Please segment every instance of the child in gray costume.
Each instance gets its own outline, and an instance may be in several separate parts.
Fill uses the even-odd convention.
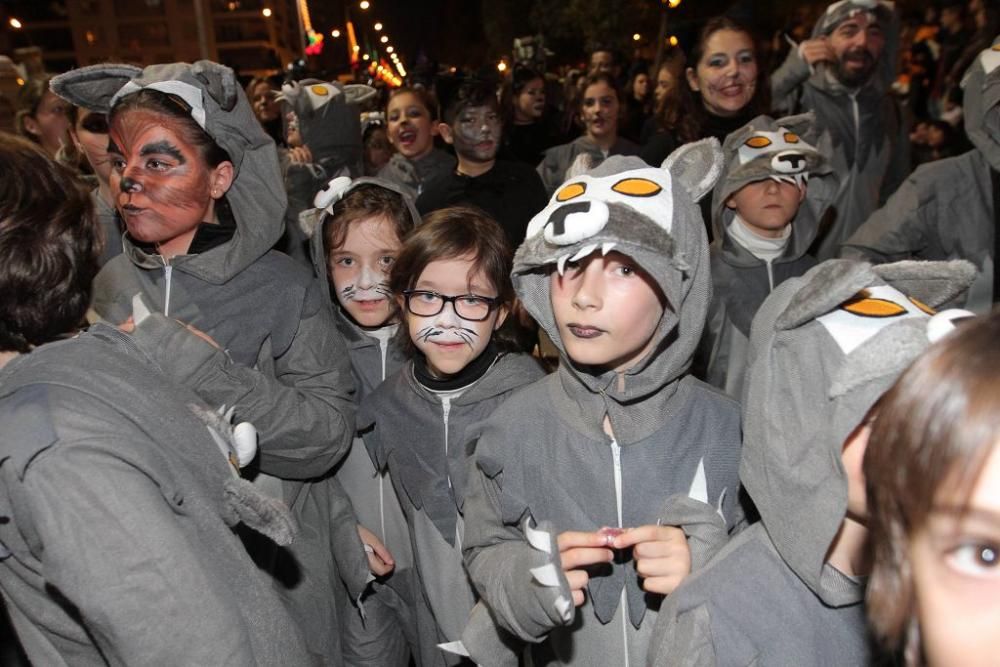
[[[247,535],[248,546],[258,563],[269,571],[318,661],[338,664],[336,637],[335,571],[330,543],[358,539],[353,523],[334,519],[334,509],[349,511],[333,497],[330,484],[307,482],[324,476],[349,448],[354,428],[353,386],[344,344],[311,271],[271,248],[282,233],[286,200],[273,141],[264,133],[231,69],[206,61],[147,66],[144,70],[125,65],[102,64],[74,70],[53,79],[53,90],[76,104],[109,112],[112,165],[111,187],[127,227],[123,253],[110,261],[95,279],[93,310],[114,325],[137,319],[136,301],[165,317],[156,319],[140,341],[147,354],[172,378],[196,391],[207,403],[230,406],[238,419],[255,423],[260,436],[260,457],[250,468],[260,470],[254,484],[290,507],[302,529],[301,537],[285,549]],[[200,336],[178,322],[197,328]]]
[[[706,233],[697,200],[710,190],[722,169],[722,154],[715,138],[679,148],[660,168],[650,168],[637,158],[611,156],[593,171],[567,179],[529,226],[528,237],[516,254],[512,279],[523,304],[561,351],[559,371],[525,389],[502,406],[478,432],[475,467],[469,474],[465,554],[468,570],[496,625],[529,643],[532,665],[642,665],[661,598],[692,568],[697,569],[728,539],[727,533],[741,521],[737,472],[740,442],[739,404],[686,373],[701,335],[711,296]],[[574,280],[589,281],[594,270],[607,290],[627,281],[632,294],[660,297],[639,312],[615,292],[579,289],[571,299],[577,321],[567,320],[563,286]],[[483,665],[499,664],[471,622],[462,641],[472,657]],[[597,352],[606,357],[628,353],[628,362],[597,362]],[[588,579],[576,565],[601,564]],[[634,341],[630,331],[642,327],[644,334]]]
[[[837,180],[817,143],[814,115],[810,113],[775,120],[761,115],[726,138],[723,148],[727,167],[713,191],[712,209],[714,237],[710,250],[713,296],[705,333],[698,350],[706,381],[737,399],[741,398],[751,320],[761,304],[775,287],[790,277],[801,275],[817,262],[808,252],[820,227],[820,221],[837,192]]]
[[[879,266],[833,259],[779,286],[763,305],[753,323],[744,410],[744,438],[740,477],[762,520],[733,538],[702,570],[692,575],[663,603],[651,652],[650,665],[864,665],[870,662],[864,603],[868,567],[865,489],[861,465],[877,401],[912,360],[930,344],[940,323],[966,311],[949,311],[932,316],[932,307],[946,302],[967,289],[974,272],[969,262],[904,262]]]
[[[996,39],[992,48],[982,51],[963,79],[965,128],[975,148],[962,155],[922,165],[905,181],[882,208],[876,211],[844,244],[840,251],[842,257],[879,262],[906,259],[942,260],[959,258],[971,261],[977,268],[977,278],[965,301],[966,307],[981,314],[987,312],[1000,297],[996,267],[998,218],[1000,207],[1000,39]]]
[[[359,404],[384,381],[403,367],[407,359],[395,339],[398,326],[394,302],[388,288],[388,273],[402,246],[402,238],[421,222],[416,207],[400,186],[377,178],[335,178],[315,196],[315,208],[299,219],[310,240],[312,257],[321,288],[334,305],[337,327],[346,342]],[[358,524],[370,533],[362,539],[373,548],[368,560],[376,558],[391,570],[372,580],[367,563],[355,563],[351,577],[341,568],[348,600],[343,600],[339,631],[345,664],[378,667],[405,667],[416,648],[412,593],[412,557],[406,520],[388,474],[375,468],[360,436],[356,436],[348,455],[337,465],[335,478],[350,500]]]
[[[537,362],[528,355],[501,351],[494,340],[512,302],[513,292],[509,282],[510,254],[503,231],[493,219],[476,210],[456,207],[433,212],[408,238],[392,269],[390,285],[403,310],[399,336],[413,359],[371,392],[360,407],[358,424],[377,469],[388,471],[407,520],[413,555],[413,593],[419,649],[416,662],[423,667],[467,663],[438,645],[458,642],[477,598],[462,563],[463,533],[469,528],[464,518],[465,481],[474,425],[486,418],[518,388],[542,376]],[[434,314],[435,307],[421,308],[426,302],[441,308]]]

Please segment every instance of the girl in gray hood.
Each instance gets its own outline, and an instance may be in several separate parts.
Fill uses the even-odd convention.
[[[516,389],[542,376],[538,364],[528,355],[501,351],[495,333],[506,319],[514,296],[509,280],[510,252],[500,225],[475,209],[451,208],[434,212],[408,237],[392,271],[389,285],[402,310],[399,339],[414,359],[370,393],[360,408],[358,424],[378,470],[388,470],[408,523],[414,563],[414,595],[419,652],[416,662],[423,667],[458,663],[462,660],[437,646],[459,640],[476,598],[463,566],[465,478],[474,424],[488,417]]]
[[[660,169],[646,167],[639,158],[610,157],[592,172],[570,178],[529,225],[528,236],[515,257],[513,282],[527,309],[560,350],[560,369],[507,401],[478,431],[475,466],[469,477],[465,554],[469,573],[497,625],[530,644],[533,665],[579,664],[636,666],[644,664],[650,635],[662,597],[722,544],[741,519],[737,473],[740,443],[739,405],[686,373],[701,334],[711,295],[706,232],[696,200],[710,190],[721,170],[721,152],[715,138],[681,147]],[[497,657],[472,623],[462,640],[470,655],[483,665],[498,664]],[[584,567],[596,564],[589,579]]]
[[[340,656],[330,629],[337,617],[333,597],[335,566],[331,552],[332,531],[347,524],[332,520],[331,486],[306,482],[324,476],[347,450],[353,431],[353,387],[345,347],[311,272],[271,248],[282,233],[286,202],[273,141],[264,133],[231,69],[206,61],[149,66],[143,70],[125,65],[97,65],[68,72],[52,80],[55,92],[76,104],[109,112],[112,171],[111,188],[127,228],[123,253],[109,262],[95,280],[93,309],[113,325],[140,318],[139,309],[162,313],[135,338],[164,371],[214,405],[228,405],[239,419],[255,423],[260,437],[260,457],[251,467],[257,488],[289,505],[303,531],[288,548],[248,537],[248,545],[258,563],[274,575],[274,583],[302,629],[310,650],[321,662],[337,664]]]

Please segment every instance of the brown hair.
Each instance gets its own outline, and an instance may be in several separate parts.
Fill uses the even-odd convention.
[[[102,244],[89,193],[82,188],[71,171],[53,161],[36,145],[11,135],[0,133],[0,198],[0,351],[28,352],[30,348],[58,338],[79,328],[90,301],[92,280],[99,270],[98,260]]]
[[[414,227],[416,222],[401,194],[373,183],[366,183],[356,187],[333,205],[331,216],[327,216],[323,224],[323,238],[325,251],[329,253],[344,243],[350,224],[375,217],[386,219],[390,222],[400,243]]]
[[[479,209],[459,206],[433,211],[406,239],[402,250],[392,267],[389,282],[390,289],[397,298],[417,283],[421,274],[431,262],[473,256],[474,269],[481,272],[497,291],[497,298],[510,309],[515,297],[510,275],[512,264],[512,253],[503,230],[495,220]],[[409,337],[406,327],[399,327],[398,341],[402,348],[413,354],[416,349]],[[507,323],[492,337],[503,347],[510,350],[516,346],[506,333]],[[396,305],[401,320],[406,317],[405,310]]]
[[[36,135],[28,131],[25,124],[25,118],[35,118],[42,100],[49,89],[52,74],[45,74],[40,76],[29,78],[18,92],[17,103],[18,109],[15,116],[15,128],[17,133],[37,144],[40,140]]]
[[[1000,365],[1000,310],[992,315],[963,325],[912,364],[880,401],[879,411],[869,441],[864,462],[874,563],[868,587],[868,612],[879,642],[892,653],[902,649],[908,666],[922,662],[919,628],[915,614],[916,598],[909,554],[911,538],[925,526],[942,489],[971,489],[982,466],[1000,436],[1000,389],[995,372]]]
[[[440,108],[437,100],[433,93],[422,87],[401,87],[396,89],[390,94],[386,103],[385,113],[388,118],[388,110],[389,102],[395,98],[402,95],[407,94],[413,95],[428,112],[432,121],[438,121],[440,118]]]

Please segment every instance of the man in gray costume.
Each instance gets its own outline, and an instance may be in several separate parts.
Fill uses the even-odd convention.
[[[975,148],[965,154],[923,165],[914,172],[891,197],[884,207],[875,212],[846,242],[840,251],[842,256],[880,262],[910,258],[932,260],[963,258],[971,261],[977,268],[977,279],[967,294],[966,307],[976,312],[987,313],[1000,296],[996,269],[998,214],[1000,210],[1000,39],[996,39],[992,48],[984,50],[969,69],[963,82],[965,125],[967,133]]]
[[[882,0],[840,0],[829,5],[814,27],[812,38],[790,51],[786,60],[771,76],[772,92],[776,107],[787,113],[815,111],[820,131],[829,131],[833,142],[832,168],[840,179],[840,190],[834,204],[836,212],[829,227],[820,231],[815,254],[820,261],[835,256],[839,246],[899,185],[909,172],[909,143],[898,105],[889,92],[895,76],[899,26],[893,3]]]
[[[870,665],[864,598],[868,570],[865,489],[861,467],[874,406],[908,364],[938,336],[962,310],[934,314],[931,307],[947,302],[966,289],[974,272],[969,262],[904,262],[879,266],[834,259],[780,285],[762,306],[753,324],[744,411],[744,438],[740,479],[759,511],[762,520],[733,538],[704,568],[690,577],[663,603],[651,649],[651,665]]]

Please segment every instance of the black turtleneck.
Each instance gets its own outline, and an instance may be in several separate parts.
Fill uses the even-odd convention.
[[[457,373],[443,378],[433,376],[427,366],[426,358],[421,353],[415,357],[413,366],[415,379],[424,387],[433,391],[453,391],[469,386],[479,380],[489,369],[500,355],[493,341],[491,341],[479,356]]]

